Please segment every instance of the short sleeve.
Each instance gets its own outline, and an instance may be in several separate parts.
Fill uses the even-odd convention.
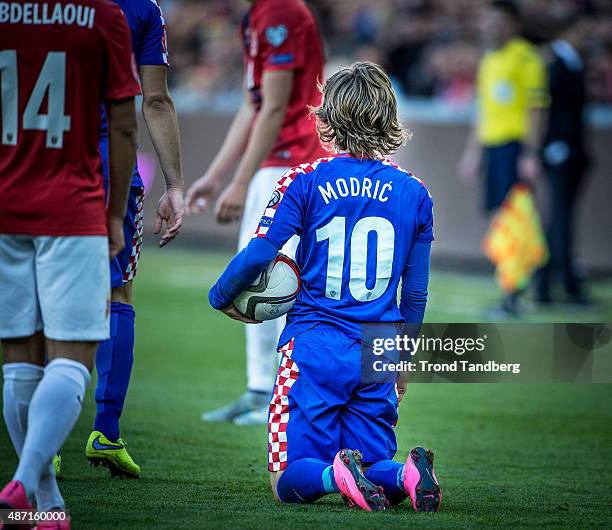
[[[253,237],[265,238],[279,249],[294,235],[301,235],[304,215],[304,203],[302,185],[304,181],[300,177],[302,173],[293,169],[285,174],[278,182]]]
[[[418,232],[416,238],[417,241],[426,243],[434,241],[433,226],[433,201],[427,189],[423,186],[421,191],[419,208],[418,213]]]
[[[107,26],[99,28],[103,34],[106,50],[107,58],[106,87],[104,97],[110,100],[118,100],[133,97],[141,93],[135,61],[132,48],[130,31],[126,20],[121,10],[117,7]]]
[[[549,104],[549,98],[546,67],[544,62],[535,51],[529,51],[522,71],[523,85],[526,92],[526,98],[529,106],[539,108],[547,107]]]
[[[304,48],[301,44],[301,33],[299,25],[295,21],[295,17],[291,14],[284,14],[275,10],[267,10],[262,13],[257,25],[257,30],[260,54],[264,70],[291,70],[300,68],[303,63]]]
[[[151,2],[145,33],[143,37],[142,46],[138,62],[139,66],[148,65],[168,65],[167,40],[165,26],[165,22],[161,8],[157,2]]]

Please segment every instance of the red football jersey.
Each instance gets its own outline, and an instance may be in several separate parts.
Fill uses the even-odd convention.
[[[257,110],[261,105],[261,84],[264,71],[283,70],[294,70],[294,81],[289,106],[282,128],[263,166],[293,166],[325,156],[317,135],[314,119],[310,119],[308,107],[320,104],[321,96],[316,84],[323,81],[324,56],[321,39],[315,18],[302,0],[257,0],[243,21],[242,30],[246,75],[246,85]]]
[[[28,2],[0,2],[0,82],[2,90],[0,152],[0,233],[61,236],[76,235],[105,235],[107,230],[99,146],[101,103],[105,100],[118,100],[138,95],[140,89],[132,53],[129,28],[121,10],[115,3],[107,0],[35,1]]]

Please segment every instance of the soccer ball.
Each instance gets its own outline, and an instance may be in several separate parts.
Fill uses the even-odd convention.
[[[279,253],[252,285],[235,298],[233,303],[239,312],[251,319],[264,321],[275,319],[287,313],[293,305],[301,286],[299,268],[294,260],[283,254]]]

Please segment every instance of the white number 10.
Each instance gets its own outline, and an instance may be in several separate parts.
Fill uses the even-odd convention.
[[[352,296],[357,300],[362,302],[375,300],[384,294],[391,279],[394,251],[394,240],[395,234],[393,225],[387,219],[380,217],[364,217],[357,222],[350,237],[350,267],[349,290]],[[325,296],[331,299],[340,300],[345,253],[346,217],[334,217],[328,224],[320,228],[316,232],[317,241],[329,240],[328,247],[328,258]],[[376,256],[376,276],[374,285],[369,290],[366,284],[367,273],[368,247],[368,236],[370,232],[375,232],[377,237]]]
[[[64,115],[65,107],[65,84],[66,56],[65,52],[49,52],[44,63],[23,114],[23,121],[22,125],[24,130],[37,130],[46,131],[46,148],[63,148],[63,133],[70,130],[71,118]],[[15,50],[1,50],[0,55],[0,92],[2,107],[2,145],[17,145],[18,129],[18,95],[17,54]],[[47,93],[47,114],[40,113],[41,106]]]

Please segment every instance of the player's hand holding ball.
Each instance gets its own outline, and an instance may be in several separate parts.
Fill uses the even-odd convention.
[[[261,321],[252,319],[246,316],[239,312],[233,304],[228,307],[222,310],[222,312],[231,318],[235,320],[243,322],[249,324],[255,324],[263,322]]]
[[[249,323],[258,323],[265,320],[272,320],[286,314],[294,304],[301,287],[300,272],[297,264],[293,259],[279,252],[276,257],[266,268],[253,283],[235,298],[231,306],[223,310],[229,317]]]
[[[295,302],[301,286],[299,267],[294,260],[283,254],[279,253],[254,282],[235,298],[231,305],[221,311],[231,318],[245,323],[252,324],[260,323],[265,320],[272,320],[284,315],[289,311]]]
[[[125,247],[125,243],[123,227],[123,218],[108,217],[107,223],[109,244],[109,256],[112,261],[119,253]]]

